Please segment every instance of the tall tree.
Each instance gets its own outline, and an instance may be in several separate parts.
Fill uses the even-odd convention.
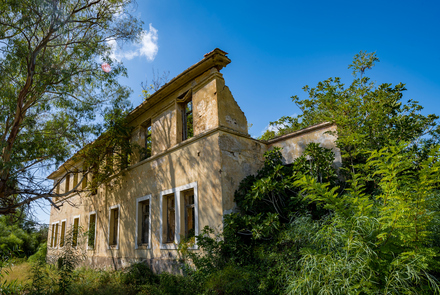
[[[368,53],[363,51],[355,55],[352,63],[347,67],[353,70],[354,78],[350,85],[345,85],[338,76],[318,83],[316,87],[311,88],[307,85],[302,89],[309,95],[308,99],[301,99],[297,96],[292,96],[292,100],[300,109],[303,113],[296,117],[283,117],[277,121],[271,122],[271,126],[278,126],[279,132],[267,131],[261,139],[268,139],[326,121],[335,123],[337,127],[338,145],[345,160],[351,163],[364,162],[367,157],[364,151],[378,150],[393,143],[404,141],[413,142],[418,142],[429,137],[431,142],[438,142],[440,130],[437,120],[439,117],[434,114],[426,115],[421,114],[422,106],[410,98],[406,103],[402,100],[403,94],[406,89],[404,84],[400,83],[394,86],[388,83],[377,85],[366,75],[366,71],[372,68],[379,60],[375,53]]]
[[[30,203],[36,199],[53,197],[53,186],[48,184],[41,176],[41,170],[63,162],[77,149],[93,139],[103,130],[104,123],[96,118],[102,116],[115,122],[115,115],[123,115],[129,104],[127,98],[131,90],[119,84],[118,79],[119,75],[126,75],[126,71],[122,64],[110,58],[111,50],[110,44],[116,40],[124,42],[135,41],[140,36],[142,22],[128,13],[135,3],[131,0],[5,0],[0,2],[0,214],[9,214],[17,208]],[[101,65],[111,66],[111,72]]]

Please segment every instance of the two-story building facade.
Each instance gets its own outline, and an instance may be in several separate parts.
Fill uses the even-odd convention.
[[[340,162],[340,154],[335,145],[335,137],[325,132],[335,130],[335,126],[325,123],[304,129],[267,142],[260,141],[250,137],[246,118],[226,85],[220,70],[231,62],[224,51],[215,49],[198,62],[173,79],[131,112],[128,117],[129,124],[135,128],[131,140],[146,148],[146,154],[137,154],[123,175],[117,188],[100,187],[94,195],[77,194],[56,202],[60,209],[51,208],[48,244],[48,260],[54,259],[62,248],[67,229],[80,227],[93,233],[85,244],[76,246],[86,248],[87,264],[94,267],[121,267],[137,261],[147,261],[154,271],[175,271],[175,260],[178,255],[177,246],[181,239],[199,234],[205,225],[221,231],[223,216],[235,210],[234,193],[243,178],[256,172],[263,165],[263,153],[275,146],[283,147],[282,152],[286,163],[290,163],[301,154],[308,143],[319,142],[322,146],[333,149],[336,155],[336,162]],[[62,166],[48,177],[58,184],[57,191],[64,192],[77,185],[81,175],[69,174]]]

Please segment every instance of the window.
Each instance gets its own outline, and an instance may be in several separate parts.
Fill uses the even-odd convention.
[[[118,237],[119,217],[120,219],[119,212],[119,205],[115,205],[117,206],[110,207],[109,218],[109,246],[112,246],[118,249]]]
[[[70,174],[67,174],[65,180],[65,193],[69,191],[70,189]]]
[[[50,247],[55,247],[56,244],[54,243],[55,235],[55,227],[56,223],[53,223],[52,226],[51,238]]]
[[[88,174],[87,173],[87,168],[84,164],[82,168],[83,170],[81,174],[82,180],[81,179],[82,183],[82,188],[84,191],[87,187],[87,178]]]
[[[136,244],[135,248],[138,250],[139,246],[151,248],[151,207],[150,205],[151,195],[146,195],[148,196],[141,197],[136,200]]]
[[[75,216],[73,219],[73,223],[72,240],[72,246],[75,247],[78,245],[78,241],[79,227],[80,216]]]
[[[183,186],[161,192],[160,199],[160,249],[177,249],[177,245],[180,241],[180,237],[190,238],[198,234],[199,229],[198,222],[198,204],[197,181]],[[196,245],[192,248],[195,249]]]
[[[96,229],[96,212],[90,212],[89,215],[89,220],[88,237],[88,241],[87,248],[90,249],[95,249],[95,245]]]
[[[143,136],[144,140],[143,147],[144,148],[141,156],[141,160],[151,157],[152,153],[152,131],[151,120],[147,120],[141,127],[142,127]]]
[[[73,189],[77,186],[78,182],[78,172],[75,172],[73,176],[73,184],[72,189]]]
[[[175,198],[174,194],[172,194],[164,196],[163,201],[165,204],[165,225],[164,229],[165,239],[165,243],[173,243],[175,240],[175,219],[176,221],[175,214]]]
[[[182,111],[182,141],[193,137],[194,136],[193,125],[193,116],[192,99],[184,104]]]
[[[180,127],[182,137],[182,141],[190,138],[194,136],[193,123],[193,114],[192,93],[191,89],[177,97],[177,101],[180,111]]]
[[[184,215],[185,225],[185,238],[190,238],[194,236],[195,236],[195,213],[194,194],[194,190],[192,189],[187,191],[183,192],[184,203],[185,217]]]
[[[55,226],[55,232],[54,243],[54,247],[58,246],[57,245],[58,239],[58,231],[59,223],[56,223]]]
[[[60,243],[60,247],[63,247],[64,245],[65,234],[66,226],[66,220],[63,220],[61,223],[61,228]]]

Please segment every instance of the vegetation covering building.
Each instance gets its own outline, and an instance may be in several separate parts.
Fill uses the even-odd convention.
[[[341,161],[340,153],[335,144],[335,138],[326,131],[334,131],[336,127],[329,123],[318,124],[268,141],[260,141],[250,137],[246,118],[226,85],[220,70],[231,62],[224,51],[215,48],[200,61],[183,72],[162,87],[129,114],[127,120],[132,129],[130,141],[141,147],[132,154],[129,165],[112,181],[93,190],[87,190],[87,182],[94,178],[92,174],[82,177],[84,163],[73,158],[62,165],[47,178],[54,180],[58,194],[78,188],[77,192],[66,197],[53,200],[56,207],[51,208],[48,244],[48,261],[54,261],[64,246],[67,233],[72,228],[74,237],[73,246],[85,248],[87,264],[94,267],[122,267],[138,261],[147,261],[154,271],[175,271],[175,262],[178,255],[178,244],[183,240],[190,240],[206,226],[222,231],[223,215],[234,212],[234,193],[242,179],[257,172],[264,163],[263,154],[274,147],[281,147],[285,164],[290,164],[303,152],[308,143],[316,142],[324,147],[332,149],[335,154],[335,164],[339,165]],[[82,244],[77,236],[81,229],[88,232]],[[197,242],[191,248],[197,251]]]

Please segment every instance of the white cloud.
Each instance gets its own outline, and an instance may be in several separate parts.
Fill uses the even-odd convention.
[[[158,50],[158,30],[153,27],[151,23],[149,25],[149,30],[143,30],[140,36],[139,43],[133,45],[134,49],[132,50],[123,51],[122,49],[117,46],[117,40],[111,40],[107,41],[107,42],[111,48],[112,52],[110,55],[111,58],[119,61],[123,59],[131,60],[136,57],[145,56],[149,62],[154,60],[157,54]]]

